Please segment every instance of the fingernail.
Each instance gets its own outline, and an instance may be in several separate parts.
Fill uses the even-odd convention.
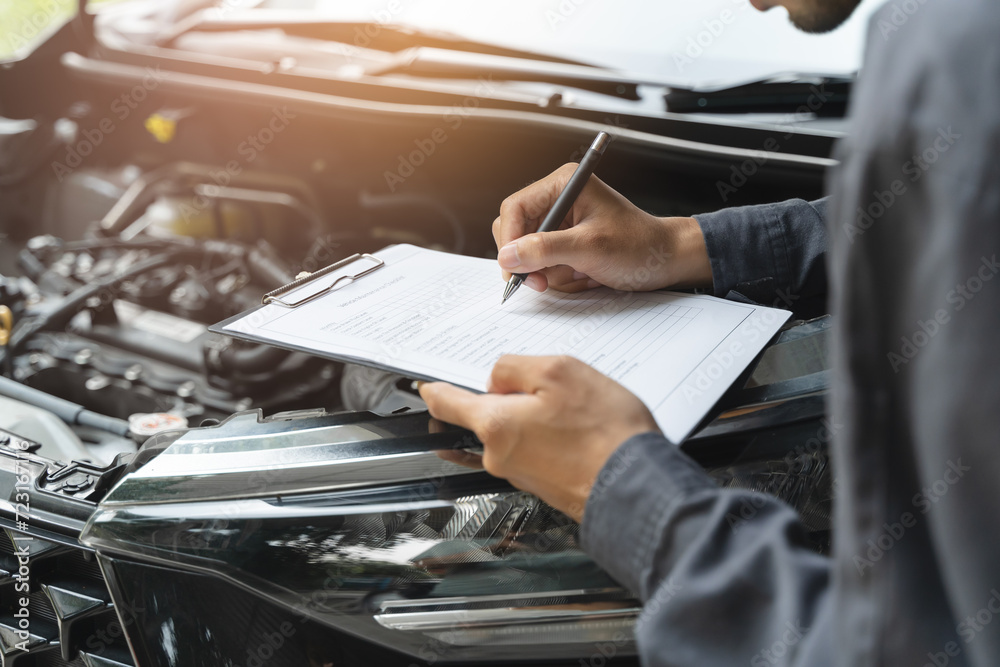
[[[525,285],[534,290],[542,293],[546,287],[541,277],[535,274],[529,274],[524,281]]]
[[[503,268],[510,269],[516,269],[520,264],[520,260],[518,254],[516,241],[512,241],[501,248],[498,254],[498,262]]]
[[[600,286],[601,285],[598,281],[591,279],[586,283],[586,288],[589,289],[595,288]]]
[[[584,279],[588,277],[585,273],[574,271],[572,275],[573,280],[580,280]]]

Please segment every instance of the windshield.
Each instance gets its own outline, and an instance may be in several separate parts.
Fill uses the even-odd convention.
[[[470,39],[611,67],[650,80],[681,85],[718,85],[744,81],[779,73],[853,74],[860,66],[867,20],[884,0],[864,0],[849,21],[834,32],[823,35],[806,35],[791,25],[783,8],[760,13],[745,0],[509,0],[491,3],[456,0],[264,0],[259,7],[305,10],[311,18],[406,25],[425,30],[445,31]]]

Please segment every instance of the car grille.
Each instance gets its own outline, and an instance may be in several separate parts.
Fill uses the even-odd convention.
[[[0,532],[0,665],[5,667],[134,667],[110,594],[93,553],[3,528]],[[30,592],[18,591],[17,586],[21,582],[17,548],[28,548],[28,580]],[[29,634],[27,641],[17,632],[26,630]],[[28,602],[25,613],[22,603],[26,596]]]

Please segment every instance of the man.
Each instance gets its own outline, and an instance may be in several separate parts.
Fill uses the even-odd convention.
[[[905,7],[888,4],[872,19],[866,64],[853,94],[851,134],[836,149],[840,164],[830,176],[830,204],[795,201],[686,218],[653,219],[594,178],[569,216],[570,228],[543,235],[531,233],[568,176],[565,168],[505,200],[495,230],[505,271],[531,272],[529,287],[577,290],[600,284],[646,290],[678,284],[711,286],[716,294],[758,299],[778,288],[806,297],[824,290],[828,275],[834,326],[831,420],[836,426],[832,448],[838,483],[833,557],[827,559],[809,551],[795,513],[773,499],[715,487],[701,470],[661,436],[649,412],[630,392],[577,361],[547,358],[503,358],[493,371],[491,392],[479,397],[439,382],[421,387],[434,416],[472,428],[484,442],[483,466],[581,520],[582,544],[603,567],[647,602],[636,634],[643,662],[655,665],[1000,665],[1000,337],[1000,40],[1000,4],[992,0],[910,0]],[[857,0],[778,0],[805,30],[830,29],[847,17]],[[671,246],[676,260],[643,285],[630,282],[631,270],[661,241]],[[726,517],[756,507],[753,519],[731,529]]]

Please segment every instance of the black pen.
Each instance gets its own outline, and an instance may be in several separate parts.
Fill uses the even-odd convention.
[[[565,187],[557,199],[537,231],[545,232],[557,230],[591,176],[604,153],[611,140],[611,135],[602,131],[597,136],[589,148]],[[502,304],[508,300],[526,278],[528,274],[513,274],[504,290]]]

